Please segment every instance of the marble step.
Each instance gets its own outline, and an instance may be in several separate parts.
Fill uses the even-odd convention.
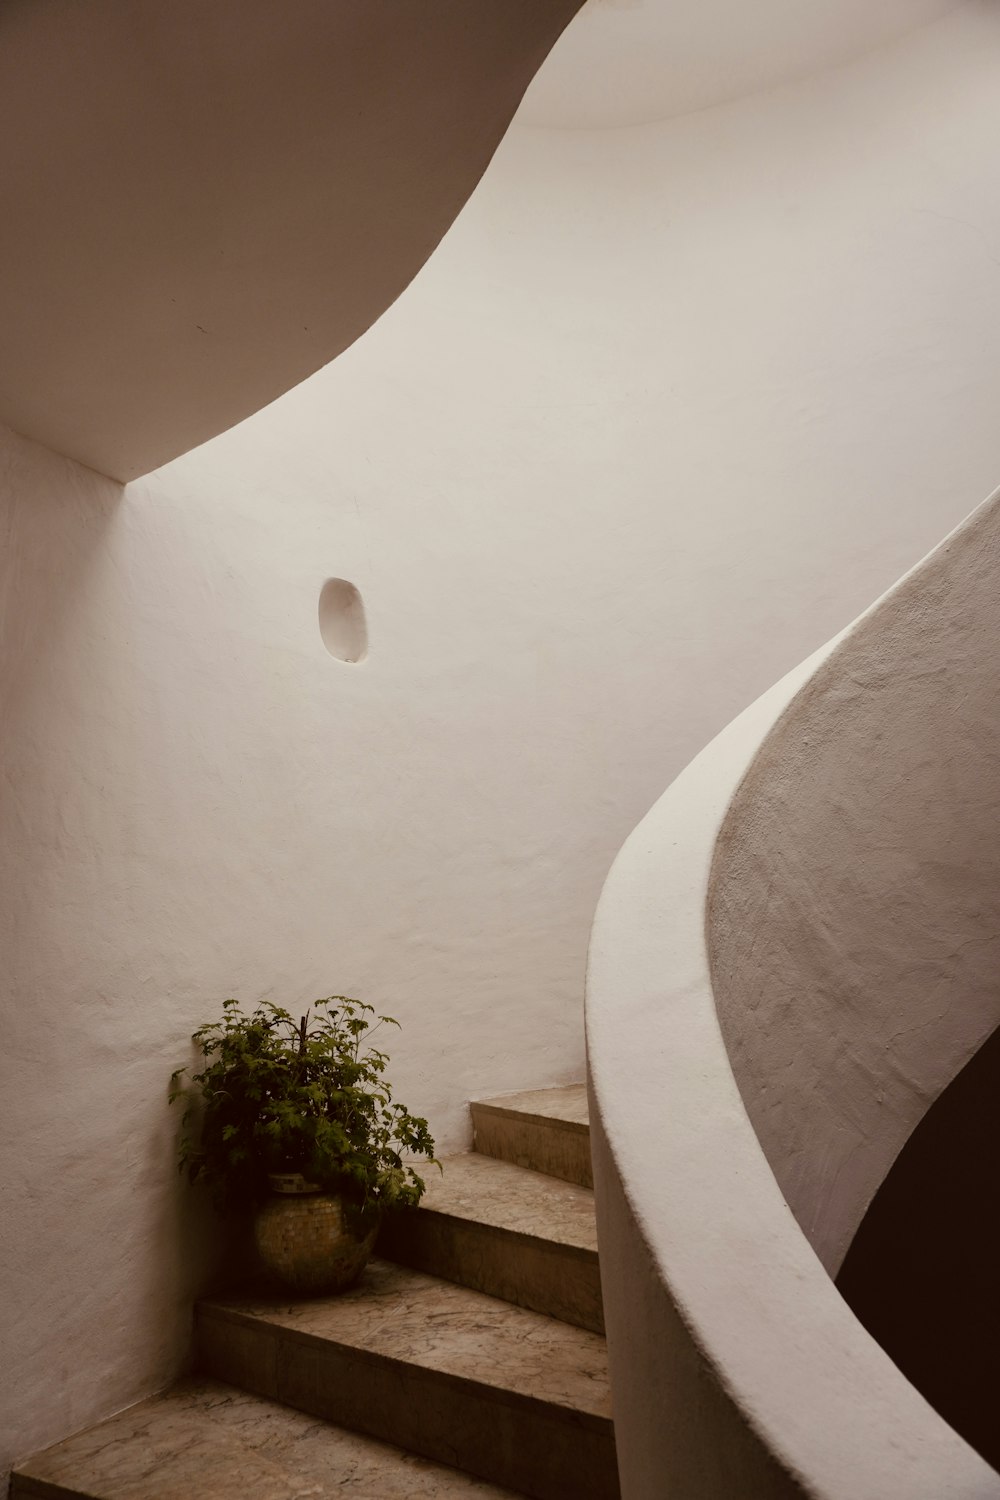
[[[449,1468],[210,1379],[194,1379],[183,1382],[41,1452],[16,1468],[11,1481],[11,1500],[209,1500],[342,1500],[348,1494],[355,1500],[515,1500],[515,1494]]]
[[[378,1242],[378,1255],[599,1333],[604,1332],[593,1191],[476,1152],[445,1159],[441,1175],[434,1168],[426,1174],[427,1189],[419,1209],[394,1215],[384,1223]]]
[[[593,1186],[590,1147],[589,1117],[586,1085],[581,1083],[563,1087],[512,1093],[470,1103],[475,1151],[588,1188]]]
[[[466,1288],[383,1260],[372,1260],[357,1287],[339,1296],[292,1303],[275,1297],[214,1299],[196,1308],[196,1337],[202,1369],[216,1378],[530,1496],[535,1500],[613,1500],[618,1491],[605,1342],[600,1336]]]

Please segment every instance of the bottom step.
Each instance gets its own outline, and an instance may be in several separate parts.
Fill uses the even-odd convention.
[[[202,1368],[214,1377],[334,1423],[401,1446],[539,1500],[617,1500],[618,1486],[605,1341],[601,1336],[460,1286],[375,1258],[356,1287],[337,1296],[292,1302],[278,1297],[203,1300],[196,1308],[196,1340]]]
[[[348,1494],[355,1500],[515,1500],[514,1493],[366,1437],[354,1434],[211,1379],[188,1380],[32,1457],[15,1470],[10,1493],[13,1500],[192,1500],[341,1500]]]

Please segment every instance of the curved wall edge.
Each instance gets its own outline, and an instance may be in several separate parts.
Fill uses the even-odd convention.
[[[713,995],[705,921],[716,842],[731,802],[770,731],[843,642],[878,606],[746,709],[677,779],[627,841],[608,878],[595,919],[588,973],[587,1021],[599,1226],[615,1407],[625,1500],[649,1500],[673,1486],[691,1500],[734,1494],[766,1497],[802,1494],[829,1500],[939,1500],[943,1497],[1000,1497],[1000,1479],[911,1386],[851,1313],[792,1215],[754,1132],[730,1065]],[[664,1408],[685,1389],[684,1420],[670,1424]],[[749,1445],[758,1452],[751,1488],[742,1466]]]
[[[757,1135],[799,1223],[828,1269],[834,1274],[878,1186],[918,1121],[1000,1021],[995,910],[1000,861],[991,832],[1000,813],[1000,743],[995,716],[995,663],[1000,644],[996,576],[1000,558],[1000,499],[983,505],[851,628],[765,738],[726,814],[714,855],[708,911],[713,989],[729,1057]]]

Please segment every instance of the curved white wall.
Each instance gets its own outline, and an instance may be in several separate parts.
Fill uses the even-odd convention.
[[[589,0],[567,37],[533,81],[520,113],[526,123],[559,128],[620,127],[692,112],[845,62],[951,10],[957,0],[844,0],[759,0],[751,6],[730,0]]]
[[[826,1267],[835,1274],[872,1198],[917,1122],[999,1023],[997,903],[1000,863],[994,829],[1000,819],[1000,723],[997,719],[996,663],[1000,654],[1000,502],[978,513],[852,632],[771,733],[734,798],[718,840],[707,919],[715,1000],[732,1067],[756,1133],[789,1205]]]
[[[794,788],[796,763],[813,759],[801,718],[818,697],[846,699],[842,717],[867,719],[868,695],[854,688],[857,653],[885,628],[888,653],[904,602],[920,598],[925,614],[951,622],[936,634],[938,645],[959,633],[960,598],[939,586],[943,572],[996,557],[996,503],[841,641],[815,654],[736,719],[677,779],[625,843],[603,891],[592,935],[587,1010],[599,1230],[623,1497],[644,1500],[675,1492],[696,1500],[809,1496],[816,1500],[985,1499],[1000,1496],[1000,1478],[931,1408],[853,1316],[794,1217],[781,1189],[788,1162],[766,1157],[751,1120],[768,1120],[769,1100],[785,1090],[788,1055],[773,1055],[750,1077],[742,1054],[731,1060],[720,1026],[718,1003],[729,1001],[730,1034],[742,977],[753,1000],[757,944],[778,972],[778,946],[764,921],[743,929],[735,902],[710,904],[713,884],[738,873],[752,881],[769,876],[730,856],[768,841],[768,821],[757,822],[754,795],[766,781],[772,745],[784,747],[785,789]],[[834,1049],[823,1054],[819,1027],[795,1035],[799,1058],[823,1097],[838,1093],[840,1053],[867,1059],[869,1091],[845,1104],[867,1110],[865,1134],[851,1143],[878,1164],[882,1141],[899,1148],[891,1129],[906,1112],[906,1088],[885,1035],[890,1024],[905,1030],[912,1017],[898,1011],[851,1012]],[[971,734],[993,704],[982,696],[984,672],[999,621],[984,593],[965,617],[978,664],[965,683],[981,690],[962,709]],[[814,1129],[783,1141],[803,1180],[822,1174],[836,1141]],[[784,1041],[778,1015],[757,1010],[750,1021],[761,1059]],[[871,851],[862,822],[850,847],[856,869],[868,866]],[[920,673],[916,684],[930,707],[944,674]],[[949,761],[924,754],[937,768],[941,801],[951,793]],[[817,792],[832,820],[845,804],[837,786]],[[734,946],[745,940],[745,974],[724,962]],[[941,1038],[928,1033],[925,1067],[932,1072]],[[982,1022],[974,1009],[963,1032],[966,1042]],[[952,955],[952,973],[965,980],[961,957]],[[850,736],[835,713],[827,726]]]
[[[1000,329],[995,293],[1000,214],[991,147],[1000,118],[1000,21],[976,6],[840,73],[656,127],[591,134],[514,129],[442,247],[391,311],[334,365],[243,425],[124,492],[14,439],[4,447],[12,544],[3,550],[4,645],[4,979],[18,1036],[4,1096],[19,1192],[2,1239],[15,1354],[2,1358],[11,1447],[23,1452],[166,1379],[185,1343],[190,1267],[169,1160],[172,1125],[161,1093],[190,1031],[228,993],[299,1000],[344,987],[374,1000],[404,1022],[391,1074],[404,1101],[428,1113],[446,1151],[465,1144],[467,1097],[582,1075],[581,978],[592,909],[613,851],[669,779],[741,707],[884,588],[995,482]],[[368,658],[352,665],[330,658],[317,626],[319,591],[329,577],[356,585],[367,614]],[[78,1118],[89,1150],[68,1152],[65,1134]],[[44,1226],[71,1223],[68,1247]]]

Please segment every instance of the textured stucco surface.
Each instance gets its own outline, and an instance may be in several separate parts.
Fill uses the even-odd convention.
[[[1000,1021],[1000,853],[994,831],[1000,814],[1000,724],[996,715],[1000,624],[1000,506],[994,499],[856,627],[772,731],[734,801],[719,839],[708,919],[715,993],[729,1053],[751,1119],[785,1196],[824,1263],[835,1272],[867,1207],[903,1143],[928,1107]]]
[[[0,783],[0,950],[3,954],[0,1125],[3,1211],[0,1215],[0,1476],[13,1457],[85,1425],[167,1380],[186,1355],[191,1325],[187,1308],[207,1264],[206,1222],[182,1192],[172,1161],[176,1125],[165,1105],[165,1082],[189,1025],[171,979],[195,956],[182,912],[207,894],[191,872],[198,862],[191,830],[175,812],[189,802],[182,764],[173,758],[182,720],[140,620],[143,604],[171,589],[170,571],[144,578],[120,543],[127,530],[120,486],[25,442],[0,434],[0,638],[2,642],[2,779]],[[178,828],[174,848],[149,828],[149,809],[159,803]]]
[[[787,676],[723,731],[676,780],[626,842],[602,892],[592,937],[586,994],[595,1177],[605,1310],[625,1500],[653,1500],[673,1490],[691,1500],[727,1500],[734,1494],[765,1500],[799,1494],[819,1500],[997,1500],[1000,1479],[938,1415],[852,1315],[790,1211],[746,1113],[721,1033],[712,985],[705,919],[714,847],[728,806],[767,733],[830,651],[829,646]]]
[[[600,1122],[594,1133],[595,1177],[599,1188],[602,1277],[605,1305],[613,1308],[608,1332],[616,1410],[616,1433],[622,1493],[626,1500],[659,1500],[673,1492],[691,1500],[719,1500],[738,1493],[742,1500],[790,1500],[803,1494],[803,1489],[761,1443],[700,1350],[637,1223],[634,1211],[626,1197]]]
[[[201,1228],[177,1192],[164,1080],[186,1053],[187,1035],[229,993],[302,1002],[335,989],[359,992],[402,1020],[390,1074],[403,1101],[429,1115],[443,1152],[468,1145],[467,1099],[582,1078],[581,982],[593,905],[616,848],[666,784],[741,707],[863,607],[952,526],[995,481],[1000,339],[992,251],[1000,210],[992,192],[1000,71],[997,14],[970,5],[927,35],[823,79],[654,128],[590,133],[514,129],[439,251],[383,319],[329,368],[235,430],[122,492],[20,441],[4,440],[1,676],[3,723],[3,1012],[12,1017],[2,1055],[6,1212],[0,1225],[9,1346],[0,1360],[5,1441],[22,1454],[154,1388],[181,1359]],[[320,638],[316,602],[329,577],[354,582],[367,608],[369,656],[353,665],[331,659]]]

